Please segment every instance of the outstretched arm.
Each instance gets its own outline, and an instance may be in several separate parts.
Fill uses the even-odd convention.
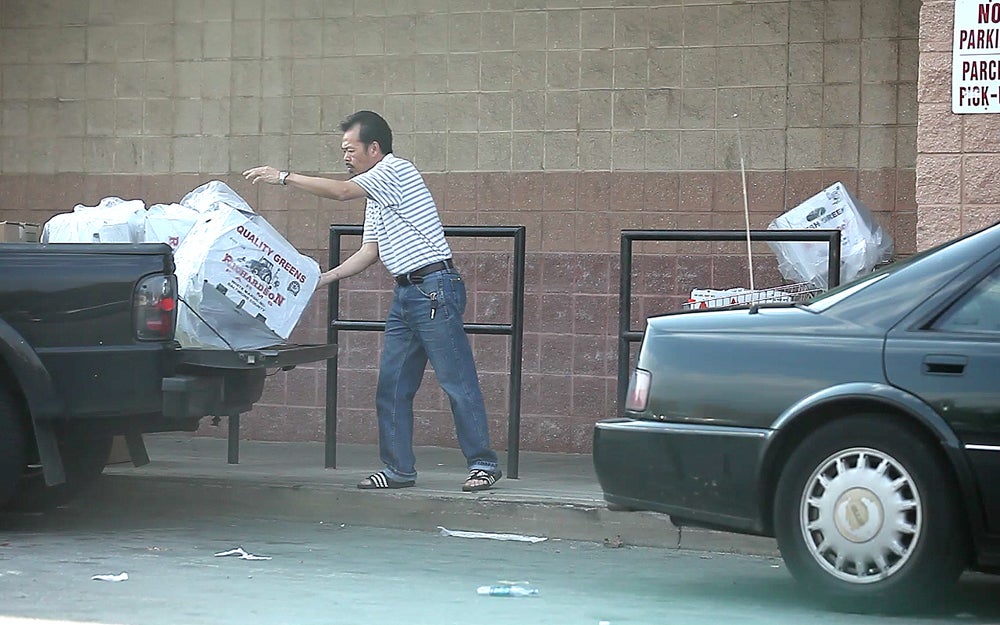
[[[344,201],[366,197],[366,193],[361,186],[350,180],[344,181],[293,173],[289,173],[285,178],[284,184],[299,188],[319,197]],[[276,168],[268,166],[260,166],[243,171],[244,177],[253,183],[262,182],[269,184],[282,184],[279,176],[280,172]]]
[[[373,264],[379,259],[378,244],[373,241],[361,245],[360,249],[339,265],[321,274],[317,288],[321,288],[328,285],[333,282],[352,276],[366,269]]]

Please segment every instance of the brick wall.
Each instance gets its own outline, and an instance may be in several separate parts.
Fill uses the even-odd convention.
[[[953,36],[955,0],[926,0],[921,8],[920,21],[920,78],[918,87],[919,129],[917,164],[917,192],[918,214],[916,241],[919,249],[924,249],[1000,221],[1000,117],[996,114],[953,114],[951,104]]]
[[[614,416],[619,230],[641,228],[742,228],[744,202],[739,166],[746,165],[751,226],[757,228],[838,179],[875,211],[903,254],[917,249],[915,183],[918,0],[840,0],[678,3],[413,1],[397,2],[218,0],[48,1],[0,0],[0,219],[37,220],[112,195],[169,203],[209,178],[224,178],[300,249],[326,263],[327,224],[361,222],[362,204],[326,202],[281,187],[252,188],[233,173],[263,162],[299,171],[341,175],[338,121],[359,107],[383,111],[394,128],[397,152],[422,168],[447,225],[526,225],[528,237],[522,448],[587,452],[594,419]],[[646,315],[676,308],[693,286],[747,286],[745,253],[736,246],[659,244],[637,249],[632,326],[639,329]],[[244,421],[245,436],[275,439],[322,439],[325,391],[323,367],[303,367],[271,377],[264,400]],[[342,334],[339,399],[341,440],[373,441],[373,399],[377,335]],[[469,322],[508,321],[509,242],[452,241],[471,290]],[[499,448],[506,444],[506,338],[475,336],[474,344]],[[419,443],[455,445],[447,402],[429,379],[419,394]],[[351,315],[384,315],[390,284],[382,269],[345,282],[342,304]],[[325,301],[319,296],[292,338],[316,342],[324,338]],[[780,281],[766,246],[756,250],[757,285]]]

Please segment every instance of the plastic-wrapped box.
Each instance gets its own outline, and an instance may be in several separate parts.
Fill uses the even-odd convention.
[[[214,181],[193,191],[180,203],[201,213],[201,217],[174,252],[179,291],[183,302],[178,319],[177,339],[185,347],[248,349],[268,347],[287,340],[308,303],[318,283],[320,271],[316,261],[297,252],[264,218],[255,214],[246,202],[222,182]]]
[[[150,207],[146,212],[144,238],[144,242],[161,242],[169,244],[172,249],[176,249],[201,217],[200,213],[196,210],[180,204],[158,204]]]
[[[837,182],[783,214],[770,223],[767,229],[841,229],[841,282],[846,283],[863,274],[871,272],[879,263],[891,260],[893,253],[893,242],[891,237],[880,225],[867,207],[851,195],[842,182]],[[767,242],[777,257],[779,270],[785,279],[796,282],[808,282],[824,289],[828,287],[828,267],[829,249],[827,243],[813,242]]]
[[[45,243],[139,243],[144,241],[145,215],[145,203],[141,200],[124,200],[118,197],[105,197],[97,206],[76,205],[72,212],[57,214],[47,221],[42,230],[41,241]]]
[[[164,242],[174,248],[174,262],[182,304],[178,314],[177,340],[185,347],[252,349],[272,346],[287,340],[312,296],[319,279],[319,266],[313,259],[300,254],[235,192],[221,181],[211,181],[191,191],[177,204],[154,205],[147,211],[142,200],[127,201],[117,197],[104,198],[96,207],[77,205],[72,212],[55,215],[43,228],[42,243],[121,243]]]

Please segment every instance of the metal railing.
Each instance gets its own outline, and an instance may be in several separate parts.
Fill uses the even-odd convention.
[[[641,341],[644,331],[630,329],[631,317],[632,249],[634,241],[680,241],[693,242],[716,241],[745,241],[748,237],[752,241],[797,242],[827,242],[829,246],[828,265],[828,282],[830,289],[840,283],[841,230],[790,230],[736,230],[623,230],[621,234],[619,304],[617,391],[617,413],[622,414],[629,380],[629,365],[632,343]]]
[[[467,334],[510,335],[510,367],[508,389],[509,414],[508,419],[508,444],[507,471],[510,478],[518,478],[523,341],[523,309],[525,282],[525,226],[490,227],[486,226],[445,226],[445,236],[456,237],[513,238],[513,287],[511,303],[511,324],[495,324],[464,323]],[[336,344],[340,331],[385,331],[385,321],[340,319],[339,283],[335,282],[329,286],[328,323],[328,342]],[[336,468],[337,392],[338,370],[328,362],[326,380],[326,428],[325,467]],[[361,235],[364,227],[355,225],[330,225],[329,266],[334,267],[341,263],[341,238],[346,235]]]

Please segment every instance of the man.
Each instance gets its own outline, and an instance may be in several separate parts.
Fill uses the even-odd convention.
[[[320,197],[343,201],[367,198],[361,248],[344,262],[320,275],[319,288],[359,273],[380,259],[398,282],[387,319],[376,394],[381,460],[386,467],[358,483],[360,489],[389,489],[415,486],[416,474],[413,446],[413,402],[428,360],[450,401],[458,440],[470,472],[461,489],[468,492],[489,489],[502,476],[496,453],[490,449],[486,412],[475,365],[462,317],[466,303],[466,287],[453,263],[434,200],[415,165],[392,154],[392,133],[387,121],[372,111],[356,111],[341,124],[344,160],[351,179],[344,181],[302,175],[264,166],[243,172],[249,181],[294,186]]]

